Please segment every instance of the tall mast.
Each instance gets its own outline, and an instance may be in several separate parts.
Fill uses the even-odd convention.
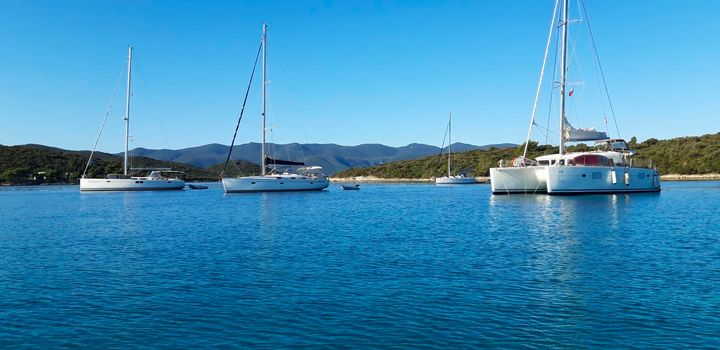
[[[127,78],[126,105],[125,118],[124,116],[125,124],[125,139],[124,162],[124,175],[128,175],[128,160],[129,126],[130,109],[131,91],[131,82],[132,60],[132,48],[130,45],[128,48],[128,73]]]
[[[263,29],[262,46],[263,50],[262,71],[262,115],[262,149],[261,153],[262,175],[266,175],[266,154],[265,156],[266,148],[266,104],[266,71],[267,49],[267,24],[263,24]]]
[[[563,11],[561,27],[562,25],[562,37],[561,60],[561,71],[560,94],[560,144],[559,152],[561,155],[565,154],[565,101],[567,61],[566,63],[567,50],[568,17],[568,0],[563,0]]]
[[[452,176],[451,175],[451,159],[450,161],[451,155],[451,144],[452,146],[451,131],[452,127],[451,126],[451,113],[449,113],[448,133],[449,144],[448,145],[448,177]]]

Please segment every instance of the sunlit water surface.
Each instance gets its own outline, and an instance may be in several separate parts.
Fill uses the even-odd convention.
[[[145,193],[79,193],[77,186],[0,188],[0,348],[139,348],[246,347],[473,348],[582,348],[635,347],[672,348],[720,348],[720,182],[665,183],[660,194],[553,197],[538,195],[491,196],[489,186],[363,185],[361,191],[342,191],[338,185],[317,193],[224,194],[216,183],[209,190]]]

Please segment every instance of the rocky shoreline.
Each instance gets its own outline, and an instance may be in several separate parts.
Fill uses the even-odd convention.
[[[668,174],[662,175],[660,177],[662,181],[705,181],[720,180],[720,174],[694,174],[690,175],[678,174]]]

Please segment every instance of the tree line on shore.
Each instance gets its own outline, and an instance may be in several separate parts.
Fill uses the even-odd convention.
[[[639,143],[635,137],[631,138],[627,145],[638,153],[634,158],[635,162],[642,165],[656,167],[661,174],[681,174],[686,175],[720,173],[720,133],[700,136],[683,137],[666,140],[659,140],[652,138]],[[381,178],[432,178],[446,175],[447,169],[447,155],[437,155],[420,159],[394,162],[370,167],[349,169],[336,174],[335,177],[344,178],[363,176],[371,176]],[[514,148],[492,148],[485,150],[475,150],[452,154],[453,173],[463,172],[470,176],[489,176],[489,169],[498,166],[499,160],[510,160],[522,154],[524,148],[524,144]],[[528,152],[527,157],[532,158],[543,155],[559,153],[558,147],[550,145],[540,145],[532,140],[528,146]],[[579,144],[568,147],[568,152],[592,150],[592,147],[585,144]]]
[[[37,145],[9,146],[0,146],[0,184],[77,183],[85,168],[90,151],[70,151]],[[720,173],[720,133],[699,136],[683,137],[666,140],[649,139],[638,143],[635,137],[630,139],[629,146],[637,152],[636,163],[657,167],[661,174],[676,174],[687,175]],[[447,170],[447,155],[437,155],[414,160],[397,161],[375,166],[349,169],[333,175],[339,177],[373,176],[380,178],[431,178],[445,175]],[[522,154],[524,144],[514,148],[493,148],[452,154],[454,172],[462,171],[472,176],[489,176],[489,168],[497,166],[500,160],[509,160]],[[171,168],[183,172],[186,181],[218,181],[225,164],[218,164],[205,169],[183,163],[163,161],[144,157],[132,157],[132,167],[144,168],[151,167]],[[104,177],[109,174],[122,172],[122,157],[106,153],[96,152],[86,174],[89,177]],[[260,166],[251,162],[237,161],[228,165],[227,176],[241,176],[260,173]],[[559,152],[557,146],[539,144],[531,141],[528,147],[528,158]],[[589,145],[579,144],[569,147],[568,151],[586,151],[591,149]]]
[[[0,146],[0,183],[7,184],[28,184],[26,185],[49,183],[77,183],[85,168],[90,154],[88,151],[69,151],[37,145],[9,146]],[[169,168],[183,172],[184,179],[188,181],[217,181],[224,164],[216,165],[206,169],[196,167],[188,164],[164,161],[143,157],[131,157],[131,168]],[[122,173],[123,163],[123,158],[112,154],[97,152],[93,155],[93,160],[86,173],[86,177],[103,178],[108,174],[115,174]],[[259,173],[260,167],[252,163],[241,161],[229,166],[228,175],[245,175]]]

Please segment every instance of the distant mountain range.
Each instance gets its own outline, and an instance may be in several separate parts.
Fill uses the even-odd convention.
[[[322,166],[326,174],[333,174],[351,168],[372,166],[400,160],[416,159],[440,153],[441,147],[415,143],[401,147],[392,147],[379,144],[366,144],[355,146],[342,146],[335,144],[293,144],[267,144],[268,152],[271,157],[288,160],[303,161],[307,164]],[[160,160],[190,164],[202,168],[207,168],[217,164],[225,162],[229,146],[218,144],[209,144],[201,146],[176,150],[136,148],[131,151],[132,155]],[[233,160],[241,160],[256,163],[260,162],[261,145],[257,143],[247,143],[240,145],[234,146],[232,156]],[[508,143],[479,146],[461,143],[454,143],[452,147],[453,152],[461,152],[478,149],[505,148],[515,147],[518,145]]]

